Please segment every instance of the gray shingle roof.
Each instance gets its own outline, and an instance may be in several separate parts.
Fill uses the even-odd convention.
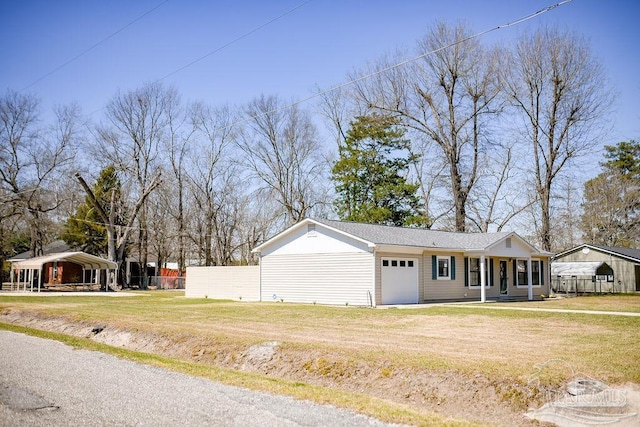
[[[590,245],[590,246],[606,251],[617,254],[640,261],[640,249],[621,247],[613,247],[597,245]]]
[[[313,221],[323,224],[367,241],[380,245],[408,246],[465,250],[484,249],[512,234],[508,232],[486,233],[467,233],[438,231],[414,228],[389,226],[319,219],[313,218]]]
[[[57,240],[43,247],[43,255],[48,255],[54,253],[68,252],[72,249],[71,246],[62,240]],[[32,256],[30,251],[26,251],[9,258],[11,259],[7,261],[15,260],[13,261],[28,259],[32,257]]]

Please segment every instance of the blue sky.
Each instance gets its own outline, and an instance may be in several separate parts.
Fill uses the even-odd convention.
[[[327,88],[345,81],[347,73],[397,48],[413,50],[415,43],[436,20],[464,21],[478,32],[512,21],[553,4],[560,0],[430,1],[404,0],[342,0],[283,0],[261,1],[239,0],[198,1],[160,0],[60,0],[0,0],[0,89],[25,90],[39,96],[43,109],[75,101],[97,121],[101,115],[99,111],[118,90],[130,90],[163,77],[294,9],[299,8],[199,62],[162,80],[177,87],[184,100],[202,100],[212,105],[240,105],[261,94],[276,94],[291,100],[307,98],[316,86]],[[507,46],[523,30],[541,25],[556,25],[574,30],[590,41],[594,53],[603,63],[617,93],[611,133],[603,143],[612,144],[631,138],[640,139],[640,48],[640,2],[622,1],[574,0],[523,24],[493,32],[482,38],[488,43],[499,41]],[[87,53],[36,83],[40,78],[154,8],[151,12]]]

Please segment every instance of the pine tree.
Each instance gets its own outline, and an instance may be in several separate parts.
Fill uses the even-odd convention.
[[[586,240],[592,243],[612,246],[635,247],[640,243],[640,143],[633,141],[622,142],[614,146],[605,146],[605,162],[601,163],[603,170],[599,175],[585,183],[582,222],[582,229]]]
[[[93,206],[88,196],[86,196],[84,202],[78,206],[75,214],[68,218],[63,230],[61,238],[70,245],[81,248],[85,252],[96,255],[105,255],[107,252],[107,236],[106,229],[100,218],[98,213]],[[108,209],[111,203],[111,198],[115,196],[115,200],[119,200],[121,196],[121,185],[114,166],[108,166],[102,170],[93,187],[93,192],[102,205]]]
[[[388,116],[373,115],[357,117],[352,123],[344,141],[339,147],[339,159],[332,168],[332,178],[338,196],[334,203],[339,216],[342,220],[401,226],[424,226],[425,220],[422,205],[416,193],[419,185],[409,183],[406,177],[410,165],[417,160],[410,152],[409,141],[403,138],[405,133],[399,126],[399,120]]]

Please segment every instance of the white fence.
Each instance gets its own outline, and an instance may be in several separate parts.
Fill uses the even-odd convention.
[[[195,298],[227,299],[249,301],[260,301],[260,277],[259,266],[216,266],[214,267],[188,267],[186,275],[185,296]]]

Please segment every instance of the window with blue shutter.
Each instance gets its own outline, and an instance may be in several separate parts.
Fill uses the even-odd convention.
[[[451,256],[450,273],[451,280],[455,280],[455,257],[453,256]]]
[[[469,259],[470,258],[466,257],[464,259],[464,286],[467,287],[469,286]]]
[[[489,286],[494,286],[494,264],[492,259],[488,257],[487,261],[489,265]]]

